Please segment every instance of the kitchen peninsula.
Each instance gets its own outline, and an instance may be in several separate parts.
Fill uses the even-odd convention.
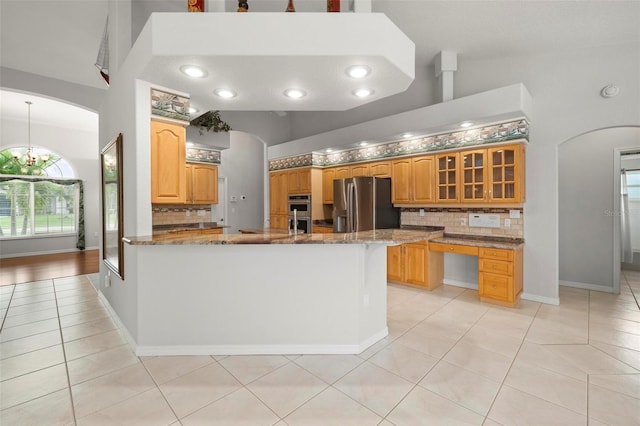
[[[125,237],[125,249],[135,262],[128,270],[134,277],[124,285],[131,285],[131,299],[117,316],[125,315],[130,339],[138,355],[253,354],[357,354],[387,335],[386,316],[386,246],[426,240],[442,236],[442,231],[393,230],[369,231],[349,234],[304,234],[291,236],[285,233],[202,235],[168,233],[144,237]]]

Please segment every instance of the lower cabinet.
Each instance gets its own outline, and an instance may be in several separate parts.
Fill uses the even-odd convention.
[[[312,226],[312,233],[333,233],[333,228],[325,226]]]
[[[429,253],[428,240],[387,247],[387,277],[388,281],[410,284],[422,287],[430,290],[441,285],[443,278],[443,261],[442,253],[436,252]]]
[[[270,217],[270,227],[275,229],[286,230],[288,229],[288,218],[287,214],[271,214]]]
[[[487,248],[480,248],[478,256],[479,269],[478,280],[478,293],[482,301],[498,303],[510,306],[514,306],[519,300],[523,287],[523,273],[522,265],[523,261],[522,257],[523,249],[510,250]]]

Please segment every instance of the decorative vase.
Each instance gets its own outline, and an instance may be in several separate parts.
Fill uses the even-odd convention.
[[[204,4],[204,0],[187,0],[188,6],[188,12],[204,12],[205,5]]]
[[[237,12],[248,12],[249,7],[247,1],[240,0],[238,4],[238,7]]]
[[[289,0],[288,2],[288,6],[287,7],[286,12],[295,12],[295,8],[294,5],[293,0]]]
[[[340,12],[340,0],[327,0],[327,12]]]

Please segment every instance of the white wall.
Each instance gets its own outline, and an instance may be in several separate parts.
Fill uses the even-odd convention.
[[[228,193],[227,192],[228,213],[226,225],[231,227],[225,232],[232,233],[237,233],[239,229],[250,228],[262,228],[264,220],[264,184],[266,171],[265,146],[263,142],[253,135],[243,132],[231,131],[230,149],[222,151],[219,169],[219,177],[227,177]],[[237,197],[238,202],[229,202],[232,196]],[[240,199],[242,195],[246,196],[245,200]]]
[[[95,113],[95,131],[90,132],[51,126],[33,122],[31,124],[31,139],[34,146],[45,148],[61,156],[73,167],[76,178],[84,180],[85,232],[86,239],[85,244],[87,249],[95,249],[99,247],[101,233],[99,199],[100,175],[98,141],[98,117]],[[48,236],[43,238],[13,239],[2,240],[0,251],[0,257],[71,251],[76,250],[76,240],[75,236],[52,237]],[[1,118],[0,123],[0,143],[2,149],[13,146],[25,144],[25,122]]]
[[[614,193],[614,148],[640,147],[640,128],[614,128],[596,131],[581,135],[559,146],[558,151],[559,186],[558,191],[559,209],[559,276],[561,283],[566,282],[576,287],[584,284],[588,287],[598,286],[610,291],[614,288],[614,260],[613,249],[615,232],[619,232],[614,225],[615,214],[619,213],[618,197]]]

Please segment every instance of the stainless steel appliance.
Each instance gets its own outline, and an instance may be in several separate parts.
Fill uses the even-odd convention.
[[[302,194],[300,195],[290,195],[288,198],[288,226],[290,231],[303,232],[307,234],[311,233],[312,216],[311,215],[311,194]]]
[[[391,200],[391,180],[387,178],[365,177],[354,177],[354,178],[334,180],[333,195],[334,199],[333,214],[334,232],[355,232],[375,229],[398,228],[400,224],[400,209],[393,207]]]

